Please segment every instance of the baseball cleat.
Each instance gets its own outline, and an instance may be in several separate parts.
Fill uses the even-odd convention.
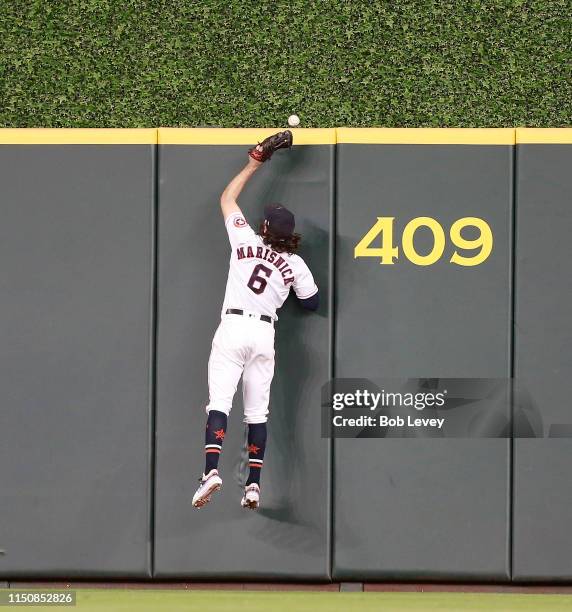
[[[259,509],[260,488],[255,482],[245,487],[244,495],[241,501],[241,506],[244,508],[248,508],[254,510]]]
[[[199,480],[199,486],[192,499],[192,505],[196,508],[201,508],[209,502],[213,493],[221,489],[222,484],[222,480],[219,475],[217,470],[213,468],[207,475],[203,475]]]

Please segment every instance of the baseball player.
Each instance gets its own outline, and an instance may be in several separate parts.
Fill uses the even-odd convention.
[[[243,508],[258,509],[260,495],[260,478],[266,446],[269,397],[274,370],[274,324],[277,319],[276,310],[282,306],[292,287],[303,308],[310,310],[318,309],[318,289],[309,268],[296,252],[300,242],[300,236],[294,232],[295,224],[294,215],[281,204],[269,204],[264,207],[264,219],[257,233],[247,223],[237,203],[237,199],[248,181],[260,167],[277,149],[292,147],[292,132],[284,131],[270,137],[249,151],[249,161],[241,172],[232,179],[223,192],[220,203],[231,248],[229,271],[220,324],[214,336],[208,367],[209,402],[206,408],[208,414],[205,437],[205,468],[192,502],[194,507],[200,508],[209,502],[212,494],[221,488],[222,482],[217,467],[227,429],[227,420],[240,377],[243,381],[244,420],[248,428],[249,473],[241,503]]]

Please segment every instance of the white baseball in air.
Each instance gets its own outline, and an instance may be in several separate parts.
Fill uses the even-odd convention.
[[[300,123],[300,119],[298,115],[294,114],[288,117],[288,125],[291,127],[297,127]]]

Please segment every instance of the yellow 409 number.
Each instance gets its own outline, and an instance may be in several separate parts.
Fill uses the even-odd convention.
[[[418,217],[413,219],[405,226],[402,236],[402,245],[403,251],[408,260],[419,266],[428,266],[437,262],[443,255],[446,243],[445,232],[439,222],[430,217]],[[480,249],[477,253],[468,256],[464,256],[455,250],[451,257],[450,262],[463,266],[475,266],[484,262],[492,252],[493,246],[493,235],[490,227],[483,219],[474,217],[465,217],[454,222],[450,229],[450,237],[452,242],[458,249],[467,250]],[[393,226],[395,217],[378,217],[377,221],[355,247],[354,257],[379,257],[381,265],[392,265],[399,256],[399,248],[393,244]],[[429,253],[422,255],[417,252],[414,245],[414,237],[417,230],[423,227],[427,228],[433,233],[433,247]],[[469,240],[462,237],[461,232],[465,227],[476,227],[479,233],[476,239]],[[371,245],[379,235],[381,241],[381,246],[375,247]]]

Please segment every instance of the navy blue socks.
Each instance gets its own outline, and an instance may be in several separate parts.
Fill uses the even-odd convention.
[[[208,415],[205,433],[205,468],[204,473],[207,474],[213,469],[218,469],[218,464],[227,427],[228,418],[226,414],[215,410],[211,410]],[[260,477],[263,464],[267,438],[267,423],[248,424],[248,438],[249,475],[245,484],[248,485],[254,483],[260,485]]]
[[[255,483],[260,485],[260,478],[263,462],[267,437],[267,427],[266,423],[248,424],[248,444],[249,466],[249,475],[245,485]]]
[[[226,433],[228,416],[224,413],[216,410],[211,410],[208,414],[205,435],[205,475],[209,473],[212,469],[217,469],[223,442]]]

